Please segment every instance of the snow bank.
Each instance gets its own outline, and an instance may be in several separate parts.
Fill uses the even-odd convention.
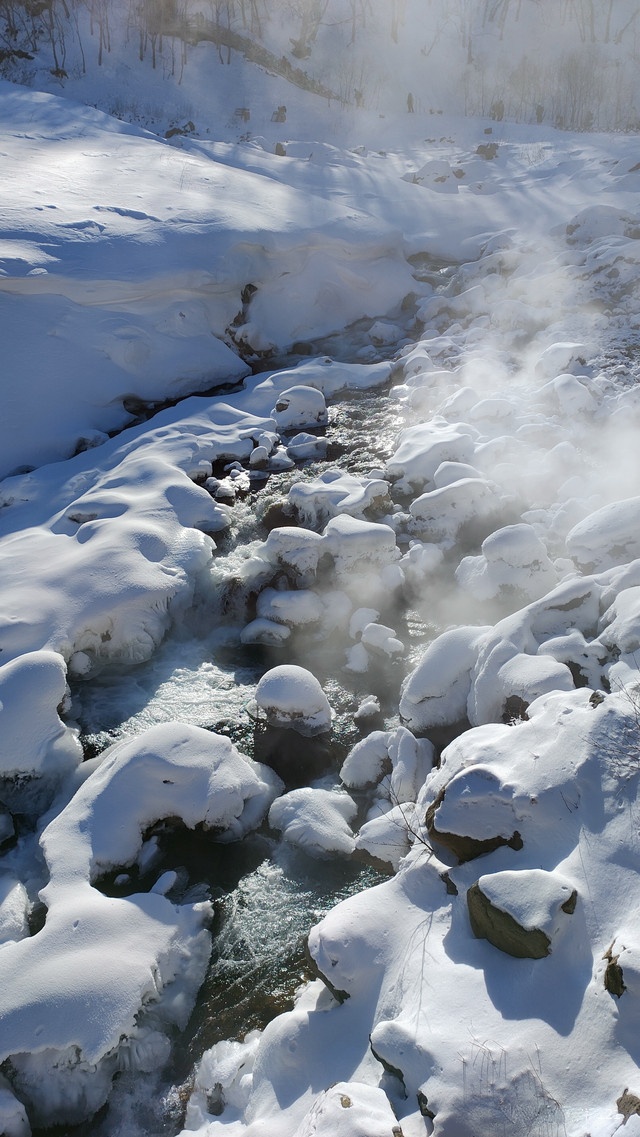
[[[228,740],[196,727],[168,724],[152,728],[138,738],[112,747],[65,807],[45,828],[40,840],[51,879],[40,895],[48,909],[44,928],[30,938],[3,945],[0,955],[2,981],[3,1059],[9,1058],[14,1084],[38,1124],[85,1119],[104,1104],[117,1069],[151,1070],[166,1060],[170,1044],[158,1028],[172,1023],[184,1028],[209,959],[211,910],[209,902],[176,905],[158,891],[121,898],[104,896],[91,883],[109,869],[134,862],[142,846],[144,832],[156,820],[178,817],[189,829],[201,824],[224,840],[234,840],[261,821],[279,785],[271,773],[243,758]]]

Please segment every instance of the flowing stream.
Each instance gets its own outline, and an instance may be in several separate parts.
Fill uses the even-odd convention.
[[[235,844],[219,845],[206,835],[161,824],[155,830],[156,854],[147,874],[134,872],[125,886],[114,877],[101,883],[115,895],[150,887],[165,868],[177,871],[182,899],[214,899],[213,950],[209,970],[186,1031],[174,1040],[172,1068],[150,1075],[124,1073],[117,1077],[109,1104],[88,1125],[55,1129],[59,1137],[82,1134],[88,1137],[160,1137],[181,1129],[192,1069],[204,1050],[223,1039],[242,1038],[291,1005],[296,989],[309,977],[304,952],[308,929],[339,900],[382,879],[375,868],[337,858],[320,862],[285,844],[266,827]],[[283,501],[291,484],[336,465],[360,475],[382,465],[391,452],[401,421],[385,390],[346,395],[329,407],[328,460],[299,464],[294,470],[253,481],[247,492],[236,500],[232,529],[219,540],[210,578],[198,588],[192,610],[169,633],[151,661],[125,671],[109,670],[72,690],[74,715],[80,723],[87,758],[162,721],[179,720],[228,735],[244,753],[253,756],[254,724],[245,709],[263,672],[279,662],[310,663],[303,638],[296,638],[296,647],[269,648],[241,645],[238,633],[250,617],[234,592],[240,566],[268,533],[262,521],[270,506]],[[382,712],[374,726],[389,729],[397,725],[398,687],[429,632],[421,615],[395,610],[394,615],[408,649],[403,660],[360,675],[344,671],[345,639],[339,635],[314,650],[312,668],[324,686],[336,716],[331,740],[333,781],[349,748],[373,727],[360,730],[352,718],[363,694],[377,694]],[[332,344],[344,356],[349,336]],[[359,332],[350,345],[357,348]]]

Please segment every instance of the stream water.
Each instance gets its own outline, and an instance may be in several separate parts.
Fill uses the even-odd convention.
[[[193,1067],[206,1048],[223,1039],[241,1038],[290,1006],[297,987],[307,978],[304,949],[309,928],[340,899],[381,879],[376,869],[340,859],[317,861],[286,845],[266,828],[233,845],[217,845],[206,834],[159,826],[158,854],[147,881],[141,874],[127,887],[148,888],[165,868],[177,870],[184,898],[214,898],[213,950],[209,970],[186,1031],[174,1040],[172,1067],[152,1075],[119,1074],[109,1103],[87,1126],[54,1130],[58,1137],[117,1137],[156,1137],[173,1134],[181,1127]],[[112,670],[72,689],[74,715],[80,723],[86,756],[92,756],[119,739],[133,736],[159,722],[179,720],[227,734],[247,755],[253,755],[254,725],[245,708],[265,670],[279,662],[310,663],[303,637],[292,647],[273,649],[240,644],[239,634],[248,614],[234,591],[239,568],[268,533],[263,520],[270,506],[283,501],[293,481],[316,476],[327,466],[340,466],[357,475],[381,466],[392,451],[400,421],[384,390],[345,397],[331,405],[327,433],[330,459],[253,482],[245,495],[236,500],[232,528],[218,543],[211,575],[198,589],[191,612],[172,629],[150,662],[125,671]],[[414,656],[411,644],[423,643],[427,630],[421,616],[396,611],[408,649],[404,661],[361,676],[344,671],[345,639],[339,634],[313,653],[313,670],[323,684],[336,715],[331,741],[333,781],[349,748],[363,735],[352,718],[363,694],[378,694],[382,713],[376,727],[396,726],[399,685]],[[118,890],[114,880],[101,883],[105,890]]]

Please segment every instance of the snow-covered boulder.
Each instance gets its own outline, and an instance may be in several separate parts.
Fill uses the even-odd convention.
[[[319,682],[311,672],[299,666],[284,664],[271,669],[264,674],[258,684],[255,695],[255,702],[258,712],[269,726],[294,730],[304,736],[311,736],[331,730],[332,710]]]
[[[281,831],[285,840],[303,849],[312,856],[351,855],[355,846],[355,839],[350,825],[357,813],[356,803],[346,792],[306,787],[294,790],[276,799],[269,812],[269,826]]]
[[[607,505],[590,514],[571,529],[566,538],[567,551],[584,573],[620,565],[640,557],[640,497],[633,497]]]
[[[66,701],[68,693],[65,663],[60,655],[52,651],[41,650],[24,654],[0,667],[0,780],[4,802],[24,813],[40,810],[64,776],[70,773],[83,759],[77,730],[62,722],[59,711]]]
[[[552,379],[562,373],[570,373],[575,366],[584,367],[586,348],[583,343],[567,341],[553,343],[543,351],[536,361],[535,368],[537,374],[542,378]]]
[[[530,524],[521,523],[505,527],[496,531],[483,541],[481,555],[464,558],[456,570],[456,578],[461,587],[481,601],[502,596],[520,596],[525,600],[534,600],[548,592],[557,581],[557,574],[549,558],[545,547]]]
[[[398,1130],[396,1118],[386,1093],[380,1088],[355,1081],[336,1083],[318,1096],[292,1137],[390,1137]]]
[[[406,428],[399,436],[396,449],[386,466],[387,475],[394,479],[402,479],[402,485],[406,484],[407,489],[423,488],[427,483],[433,481],[436,471],[444,462],[471,463],[474,455],[474,445],[471,428],[459,430],[442,419],[429,423],[422,423]]]
[[[206,901],[176,905],[163,894],[164,888],[121,898],[103,895],[92,884],[102,873],[137,860],[145,831],[157,820],[178,817],[189,829],[201,824],[223,840],[233,840],[259,824],[280,785],[270,772],[242,757],[230,741],[200,728],[174,723],[154,727],[138,737],[112,746],[67,804],[46,826],[40,839],[50,878],[40,895],[48,910],[44,926],[36,935],[4,944],[0,953],[0,1014],[3,1023],[1,1060],[9,1058],[13,1083],[37,1125],[83,1121],[104,1104],[114,1075],[120,1069],[148,1071],[166,1062],[170,1044],[160,1026],[185,1026],[209,960],[211,905]]]
[[[273,528],[259,554],[274,564],[283,567],[298,587],[305,588],[312,584],[315,578],[319,558],[322,554],[324,548],[323,537],[312,530],[294,526],[284,526]]]
[[[332,557],[338,582],[342,585],[348,581],[362,594],[360,577],[369,573],[376,574],[399,559],[400,555],[396,545],[396,536],[394,531],[389,525],[362,520],[348,515],[341,515],[330,520],[324,530],[325,547]]]
[[[384,807],[383,803],[378,803],[370,812],[369,816],[356,835],[355,850],[358,855],[366,854],[365,859],[371,858],[375,864],[385,866],[395,872],[398,868],[401,860],[409,852],[414,836],[414,831],[417,827],[415,806],[411,803]]]
[[[476,662],[480,643],[485,635],[491,630],[487,627],[463,626],[442,633],[429,645],[420,663],[406,678],[401,688],[400,709],[401,718],[412,731],[426,734],[430,728],[451,725],[466,718],[467,702],[471,687],[471,674]]]
[[[290,627],[296,627],[316,624],[321,618],[324,610],[321,599],[315,592],[305,589],[296,590],[267,588],[259,594],[257,605],[257,612],[258,618],[286,625]]]
[[[328,420],[325,398],[322,391],[310,386],[299,384],[280,392],[271,413],[279,431],[284,432],[304,427],[325,426]]]
[[[482,876],[467,891],[467,902],[472,929],[476,937],[486,939],[496,947],[510,955],[520,958],[542,958],[550,954],[554,940],[567,926],[567,917],[575,911],[578,891],[559,874],[538,869],[524,869],[519,871],[504,871]]]
[[[388,493],[388,482],[382,478],[357,477],[343,470],[331,467],[316,478],[307,481],[294,483],[289,492],[288,499],[289,504],[294,507],[303,523],[311,527],[320,528],[330,519],[344,514],[361,519],[366,510],[385,501]]]
[[[413,500],[409,508],[412,520],[411,532],[423,539],[452,545],[458,539],[462,528],[478,520],[482,521],[498,511],[503,500],[492,483],[482,478],[466,478],[441,488],[426,492]]]

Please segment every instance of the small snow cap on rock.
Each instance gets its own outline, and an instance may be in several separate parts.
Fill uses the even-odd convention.
[[[307,670],[299,666],[284,664],[271,669],[263,675],[256,689],[255,702],[258,713],[264,716],[268,725],[283,728],[290,728],[307,737],[330,731],[333,712],[318,680]]]

